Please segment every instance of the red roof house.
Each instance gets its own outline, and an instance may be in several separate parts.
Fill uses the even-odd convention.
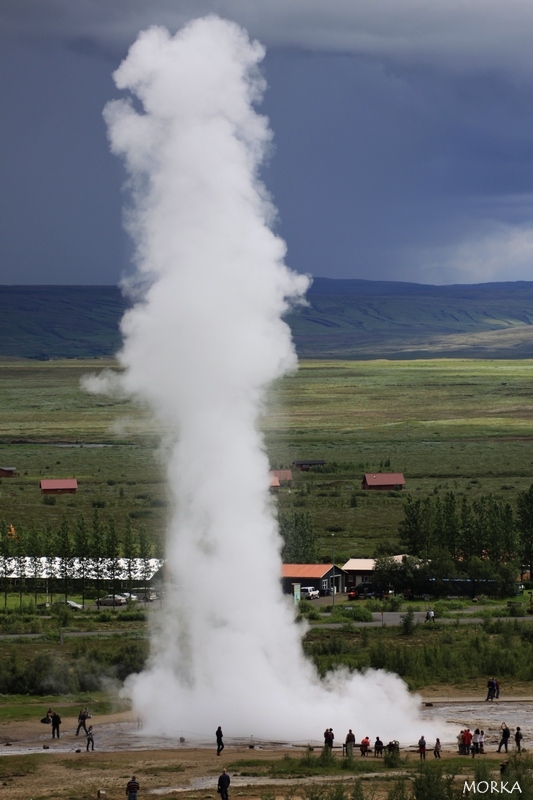
[[[292,470],[288,469],[280,469],[278,470],[271,470],[270,475],[277,478],[280,484],[280,485],[285,484],[291,484],[292,480]]]
[[[40,489],[42,494],[58,494],[69,493],[73,494],[76,493],[78,486],[76,479],[44,479],[40,481]]]
[[[376,490],[401,490],[405,485],[405,479],[402,473],[368,473],[363,476],[362,488],[365,490],[371,489]]]

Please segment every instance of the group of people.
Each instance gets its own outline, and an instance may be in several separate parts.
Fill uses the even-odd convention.
[[[94,751],[94,732],[91,724],[87,729],[86,722],[92,717],[87,707],[80,709],[78,717],[78,725],[75,736],[78,736],[81,728],[84,730],[86,738],[86,751],[90,750]],[[60,726],[62,723],[61,716],[50,707],[41,722],[51,724],[52,734],[52,738],[60,739]]]
[[[478,754],[484,754],[485,732],[477,727],[472,734],[469,728],[461,730],[457,736],[458,752],[461,755],[472,755],[473,758]]]
[[[478,754],[485,754],[485,734],[482,729],[476,728],[473,733],[467,727],[457,735],[458,751],[460,755],[470,755],[474,758]],[[500,728],[501,733],[497,752],[500,753],[503,747],[506,753],[508,753],[509,740],[512,734],[511,730],[504,721]],[[518,752],[521,752],[523,735],[520,726],[517,726],[514,736],[515,744]]]
[[[427,743],[425,738],[422,734],[418,742],[418,751],[420,760],[426,760]],[[442,746],[441,745],[440,738],[437,737],[434,745],[433,750],[434,757],[440,759],[441,755]]]
[[[499,699],[500,695],[500,684],[497,678],[491,677],[487,683],[487,694],[486,701],[492,701],[495,699]]]
[[[345,751],[347,757],[352,757],[356,743],[355,735],[350,728],[345,740]],[[367,756],[372,749],[370,737],[366,736],[360,741],[359,748],[362,756]],[[379,736],[377,736],[373,748],[374,756],[383,756],[384,745]],[[331,728],[324,731],[324,743],[326,747],[332,748],[334,738],[333,731]]]

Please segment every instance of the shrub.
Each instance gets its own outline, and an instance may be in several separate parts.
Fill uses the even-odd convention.
[[[415,626],[414,613],[411,607],[405,614],[400,617],[400,624],[402,635],[408,636],[414,634]]]
[[[45,494],[42,499],[43,504],[52,506],[56,504],[56,497],[53,495],[47,495]]]
[[[343,612],[344,615],[350,618],[355,621],[364,622],[371,622],[373,618],[371,610],[364,605],[358,603],[351,606],[345,606]]]

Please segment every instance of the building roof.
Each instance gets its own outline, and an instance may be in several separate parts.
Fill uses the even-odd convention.
[[[365,473],[364,478],[367,484],[371,486],[405,485],[405,479],[403,473]]]
[[[0,470],[9,471],[16,471],[16,467],[10,466],[0,466]]]
[[[282,564],[282,578],[294,578],[319,579],[329,572],[332,568],[334,564]]]
[[[367,558],[351,558],[343,565],[343,569],[357,572],[372,571],[375,565],[375,559]]]
[[[270,475],[270,488],[276,488],[280,487],[280,481],[278,477],[271,472]]]
[[[370,571],[374,569],[375,565],[375,559],[365,558],[351,558],[344,564],[342,568],[347,571],[359,572]],[[394,561],[401,563],[405,555],[396,555],[392,557]]]
[[[279,481],[292,481],[292,471],[287,469],[281,469],[279,470],[271,470],[270,472],[271,476],[277,477]]]
[[[79,488],[76,479],[42,479],[39,485],[41,490],[70,490]]]

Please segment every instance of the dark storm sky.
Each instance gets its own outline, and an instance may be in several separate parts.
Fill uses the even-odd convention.
[[[316,276],[403,280],[438,283],[533,279],[533,3],[521,1],[447,0],[435,4],[419,0],[254,0],[4,0],[0,6],[1,121],[0,132],[0,283],[116,283],[128,267],[131,249],[121,226],[123,167],[109,152],[102,112],[105,103],[118,95],[111,76],[139,31],[151,24],[164,24],[173,32],[194,16],[214,11],[243,25],[268,48],[263,70],[269,86],[261,110],[269,116],[275,136],[275,150],[263,176],[279,210],[278,230],[287,241],[289,266]]]

